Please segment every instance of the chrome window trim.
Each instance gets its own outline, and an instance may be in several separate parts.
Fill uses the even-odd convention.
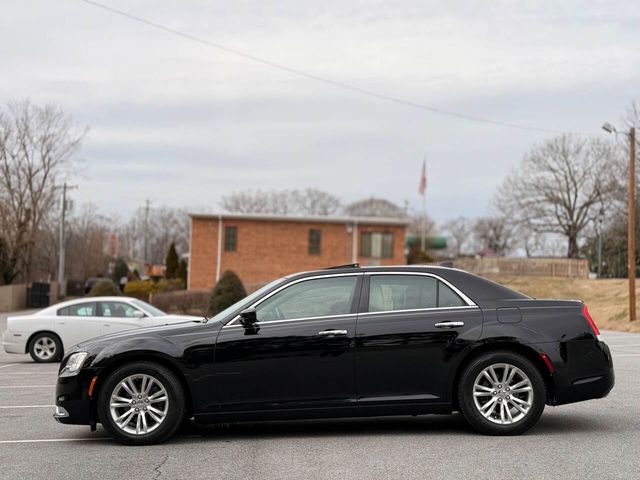
[[[321,275],[317,275],[309,277],[305,277],[292,281],[281,286],[255,302],[246,308],[254,308],[275,294],[291,286],[302,282],[311,280],[351,276],[356,277],[364,275],[360,272],[353,272],[349,273]],[[348,317],[357,315],[357,313],[349,313],[351,314],[332,315],[309,317],[300,317],[293,319],[276,320],[260,322],[255,323],[258,325],[264,325],[277,322],[295,321],[313,319]],[[231,321],[221,328],[225,328],[235,326],[242,326],[236,323],[241,316],[236,315]]]
[[[438,275],[426,272],[404,272],[386,271],[384,272],[367,272],[363,274],[370,276],[375,275],[400,275],[423,276],[431,277],[441,281],[459,295],[466,304],[466,307],[472,306],[477,308],[477,304],[473,301],[455,286],[448,281]],[[434,309],[438,310],[448,308],[446,309],[455,308],[464,308],[465,306],[460,307],[431,307],[428,309]],[[374,312],[366,312],[360,313],[373,313],[396,312],[401,310],[384,310],[386,311]],[[425,309],[410,309],[413,310],[427,310]]]
[[[302,317],[291,319],[277,320],[258,322],[257,321],[256,325],[261,326],[273,324],[287,323],[291,322],[306,321],[330,321],[335,319],[337,320],[352,317],[357,317],[358,314],[354,313],[349,314],[345,314],[326,316]],[[222,328],[245,328],[238,323],[232,325],[231,323]]]
[[[412,309],[392,310],[388,310],[372,312],[363,312],[358,315],[361,316],[369,316],[383,314],[387,315],[391,314],[402,313],[414,313],[436,311],[466,310],[473,309],[478,309],[479,307],[475,305],[465,305],[467,306],[445,307],[435,307]]]

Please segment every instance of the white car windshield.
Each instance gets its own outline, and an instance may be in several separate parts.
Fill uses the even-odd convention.
[[[210,321],[221,321],[225,319],[230,313],[236,310],[241,309],[248,307],[251,303],[262,295],[262,294],[278,284],[283,282],[284,278],[280,278],[267,284],[249,295],[243,299],[237,302],[226,309],[220,312],[210,319]]]
[[[166,313],[151,305],[146,302],[136,299],[134,299],[130,302],[142,310],[146,313],[153,317],[165,316]]]

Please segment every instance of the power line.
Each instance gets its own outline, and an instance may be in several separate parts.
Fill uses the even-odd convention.
[[[82,0],[86,3],[143,24],[192,41],[277,69],[303,77],[372,97],[402,105],[427,111],[433,113],[480,123],[509,128],[557,134],[564,134],[573,132],[563,131],[529,125],[499,121],[479,116],[451,111],[400,98],[379,93],[324,77],[282,64],[219,44],[143,18],[101,3],[93,0]]]

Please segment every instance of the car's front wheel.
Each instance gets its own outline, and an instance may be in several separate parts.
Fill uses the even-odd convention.
[[[98,403],[98,417],[104,428],[119,442],[129,445],[147,445],[161,442],[173,434],[182,422],[184,410],[184,397],[179,380],[169,369],[151,362],[139,362],[122,366],[109,375],[99,392]]]
[[[546,388],[543,378],[536,366],[524,356],[510,351],[496,351],[486,353],[473,360],[463,371],[458,387],[458,399],[461,411],[468,422],[481,433],[492,435],[517,435],[530,429],[539,419],[544,409],[546,401]]]

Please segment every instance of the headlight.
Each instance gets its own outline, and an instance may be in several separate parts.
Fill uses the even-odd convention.
[[[84,362],[87,356],[87,352],[78,352],[71,355],[68,360],[66,364],[65,369],[68,373],[73,374],[77,374]]]

